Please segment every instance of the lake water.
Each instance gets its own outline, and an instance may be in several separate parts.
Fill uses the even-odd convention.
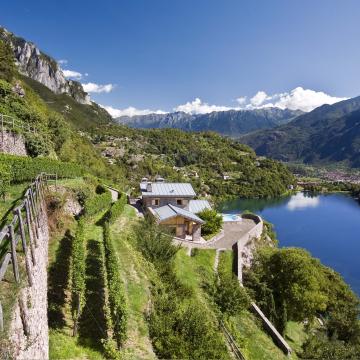
[[[248,210],[258,214],[268,221],[274,224],[280,246],[292,246],[305,248],[314,256],[320,259],[322,263],[333,268],[340,273],[356,293],[360,295],[360,204],[349,196],[341,194],[317,195],[305,193],[298,193],[295,195],[278,199],[262,200],[251,200],[237,199],[226,202],[220,205],[219,210],[224,213],[235,214]]]

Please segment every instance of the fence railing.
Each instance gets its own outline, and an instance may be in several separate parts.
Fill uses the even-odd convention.
[[[2,134],[5,130],[9,130],[22,129],[29,132],[33,133],[37,133],[37,129],[29,124],[27,124],[11,116],[0,114],[0,124],[1,128],[0,129]]]
[[[235,340],[226,326],[223,322],[224,321],[220,321],[220,327],[224,334],[229,346],[230,347],[232,352],[237,360],[246,360],[245,356],[244,355],[238,346]]]
[[[36,178],[28,187],[23,197],[21,204],[14,209],[12,219],[0,229],[0,283],[6,278],[7,282],[13,282],[19,284],[21,281],[21,274],[19,270],[20,264],[25,264],[26,275],[29,286],[33,285],[32,273],[32,269],[37,263],[35,249],[39,246],[40,226],[41,217],[42,213],[46,211],[44,207],[44,189],[47,185],[49,180],[56,180],[58,175],[41,173]],[[4,331],[4,312],[0,301],[0,332]],[[11,271],[13,276],[11,278]]]

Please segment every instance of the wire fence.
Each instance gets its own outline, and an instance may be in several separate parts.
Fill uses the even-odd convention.
[[[26,271],[26,276],[29,286],[33,285],[32,271],[37,262],[35,249],[39,246],[41,216],[46,210],[44,207],[44,190],[47,185],[49,180],[57,180],[57,175],[41,173],[36,178],[29,186],[24,195],[21,204],[14,209],[12,219],[0,229],[0,282],[6,281],[8,283],[20,284],[22,279],[20,268],[24,267]],[[4,332],[4,310],[0,301],[0,332]]]
[[[0,122],[1,130],[2,134],[5,130],[11,130],[13,131],[21,129],[30,133],[37,133],[37,129],[29,124],[23,122],[11,116],[0,114]]]

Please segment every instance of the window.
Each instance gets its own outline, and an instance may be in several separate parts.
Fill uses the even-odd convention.
[[[157,206],[159,205],[159,199],[153,199],[152,201],[152,205]]]
[[[177,199],[176,202],[177,200],[177,205],[182,205],[182,199]]]

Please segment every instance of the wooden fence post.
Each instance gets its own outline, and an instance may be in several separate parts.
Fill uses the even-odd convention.
[[[25,233],[24,226],[21,214],[21,210],[19,207],[16,209],[16,213],[18,217],[19,223],[20,234],[22,242],[22,245],[25,257],[25,261],[26,269],[28,277],[29,285],[32,286],[33,282],[29,260],[28,252]]]
[[[9,225],[8,228],[9,233],[10,237],[11,245],[11,256],[13,268],[13,270],[16,282],[19,282],[20,280],[18,266],[17,260],[16,245],[16,241],[14,233],[14,229],[13,225]]]
[[[38,243],[37,239],[39,238],[38,229],[36,222],[34,211],[34,207],[32,201],[30,193],[30,190],[27,196],[27,200],[30,217],[30,222],[33,233],[35,237],[35,243],[36,247],[38,247]]]
[[[39,223],[38,215],[36,209],[36,205],[33,192],[32,189],[32,187],[28,188],[30,189],[29,193],[30,195],[31,205],[33,212],[34,217],[33,218],[34,223],[35,221],[37,237],[39,237],[38,231],[37,227],[38,228],[40,224]]]
[[[28,231],[30,242],[31,251],[33,263],[33,265],[36,265],[35,251],[34,246],[33,232],[31,218],[29,203],[28,197],[27,199],[26,197],[25,201],[26,219]],[[38,245],[36,244],[35,244],[36,246]]]

